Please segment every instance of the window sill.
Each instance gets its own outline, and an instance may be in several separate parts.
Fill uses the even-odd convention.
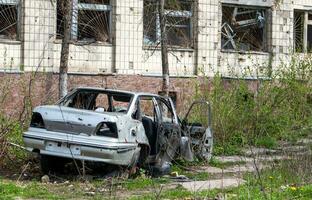
[[[259,51],[242,51],[230,50],[226,50],[222,49],[221,52],[221,53],[230,54],[235,54],[250,55],[269,55],[269,52]]]
[[[186,48],[174,46],[175,47],[168,47],[168,50],[171,51],[186,52],[194,52],[194,48]],[[143,45],[143,50],[156,51],[154,50],[160,51],[161,49],[161,47],[153,46]]]
[[[11,44],[20,45],[22,42],[18,40],[3,39],[0,39],[0,44]]]
[[[97,42],[91,43],[79,41],[72,42],[71,40],[70,44],[72,45],[79,46],[107,46],[111,47],[112,45],[112,43],[104,42]],[[62,40],[61,39],[57,39],[53,42],[56,44],[62,44]]]

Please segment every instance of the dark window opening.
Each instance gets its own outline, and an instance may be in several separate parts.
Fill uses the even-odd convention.
[[[77,40],[81,42],[91,43],[98,42],[111,42],[111,31],[110,33],[111,25],[111,12],[112,8],[109,0],[79,0],[78,5],[74,5],[73,10],[72,22],[71,35],[72,40]],[[64,32],[64,16],[66,12],[64,5],[64,1],[58,0],[57,5],[57,30],[56,39],[62,39]]]
[[[296,52],[303,52],[304,50],[304,44],[303,40],[304,34],[304,23],[305,13],[303,12],[297,12],[297,10],[294,14],[294,47]]]
[[[195,0],[169,0],[165,2],[165,9],[168,10],[189,10],[189,12],[192,8],[191,9],[192,5],[192,2]]]
[[[4,5],[0,3],[0,39],[18,40],[18,9],[17,5]]]
[[[307,39],[307,50],[308,52],[312,52],[312,25],[308,25],[307,32],[308,30]]]
[[[157,21],[157,9],[156,4],[149,1],[144,1],[143,26],[144,44],[150,45],[152,44],[156,44],[157,40],[157,25],[156,27]]]
[[[83,41],[93,42],[97,41],[104,42],[109,42],[110,40],[110,30],[109,26],[110,18],[109,12],[98,11],[88,10],[79,10],[78,19],[78,40]]]
[[[267,24],[266,9],[260,8],[254,8],[238,6],[222,5],[222,25],[221,29],[222,33],[222,49],[230,50],[247,51],[267,51],[266,38],[267,37],[266,28]]]
[[[192,13],[192,1],[171,0],[166,2],[165,9],[165,14],[167,37],[167,41],[168,45],[188,48],[192,48],[192,27],[191,23]],[[144,0],[144,17],[143,21],[144,31],[143,29],[144,37],[144,45],[156,45],[160,42],[161,38],[160,25],[160,21],[156,2],[151,0]]]
[[[190,20],[189,18],[169,17],[167,19],[167,34],[168,44],[170,45],[177,46],[190,47],[191,45],[191,37]]]
[[[79,3],[96,4],[108,4],[106,5],[110,4],[110,0],[79,0]]]
[[[64,17],[66,12],[65,11],[64,1],[60,0],[58,0],[57,3],[57,27],[56,38],[58,39],[62,39],[64,35],[65,26],[64,21]]]
[[[312,16],[309,12],[305,11],[296,10],[294,13],[294,48],[295,52],[300,53],[308,52],[311,53],[312,51]]]

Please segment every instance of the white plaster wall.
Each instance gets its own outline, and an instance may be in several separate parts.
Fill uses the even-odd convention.
[[[0,71],[13,72],[17,72],[21,70],[22,68],[20,60],[21,56],[20,54],[21,52],[21,46],[20,42],[16,41],[17,42],[7,41],[0,41]]]
[[[24,29],[22,33],[24,38],[24,48],[23,52],[24,61],[25,71],[52,71],[53,65],[53,47],[55,28],[55,12],[54,8],[55,4],[54,1],[46,0],[34,0],[28,1],[24,0],[22,4],[22,8],[24,13],[23,25]]]
[[[143,0],[134,0],[122,1],[112,0],[113,10],[113,44],[95,44],[82,46],[75,44],[70,45],[69,71],[80,73],[110,73],[114,71],[121,74],[136,74],[161,75],[161,58],[160,49],[148,50],[143,44]],[[222,17],[221,2],[234,3],[240,3],[247,0],[198,0],[198,8],[194,14],[198,19],[193,22],[194,28],[198,31],[197,40],[197,51],[193,49],[181,49],[173,51],[169,54],[170,75],[185,76],[194,75],[195,71],[200,75],[204,74],[210,76],[217,72],[225,76],[230,76],[234,74],[244,74],[247,68],[250,72],[250,76],[261,76],[260,72],[267,68],[271,58],[268,52],[252,52],[248,53],[226,52],[221,51],[221,23]],[[22,35],[24,39],[22,44],[18,42],[0,42],[0,70],[11,66],[18,71],[21,67],[26,71],[51,71],[58,72],[61,47],[60,41],[55,41],[56,23],[56,8],[55,1],[47,0],[23,0],[24,18]],[[293,41],[293,9],[299,9],[312,10],[312,0],[283,0],[281,5],[275,7],[271,1],[271,6],[267,5],[269,1],[265,3],[272,12],[272,21],[269,27],[270,36],[268,41],[270,45],[269,51],[273,53],[272,65],[274,70],[289,59],[292,53]],[[259,5],[259,1],[247,1],[251,5]]]
[[[70,45],[69,66],[69,72],[74,73],[112,73],[112,56],[113,54],[111,45],[87,45],[81,46],[72,44]],[[54,72],[58,72],[60,63],[61,49],[61,44],[54,44],[54,58],[53,62]]]

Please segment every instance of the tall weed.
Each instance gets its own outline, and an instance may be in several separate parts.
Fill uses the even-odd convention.
[[[238,147],[243,147],[247,145],[255,145],[273,148],[278,140],[286,140],[295,139],[307,134],[312,129],[312,102],[311,98],[312,90],[312,83],[311,79],[312,71],[312,57],[302,59],[294,56],[289,65],[284,65],[274,72],[271,76],[266,79],[256,79],[252,81],[255,87],[251,89],[250,82],[242,77],[238,77],[231,80],[226,80],[217,73],[213,79],[207,78],[206,83],[212,86],[210,89],[201,90],[198,86],[194,99],[204,99],[211,102],[213,109],[213,128],[216,147],[214,151],[218,154],[234,154],[238,153]],[[199,119],[205,124],[205,117],[196,111],[192,118]]]

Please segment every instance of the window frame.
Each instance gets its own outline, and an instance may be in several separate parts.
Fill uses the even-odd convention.
[[[165,99],[158,97],[157,99],[156,97],[157,104],[159,111],[160,117],[159,115],[161,123],[169,123],[176,124],[174,123],[178,120],[176,120],[176,117],[172,108],[170,104]],[[171,113],[171,117],[170,122],[165,120],[166,117],[164,116],[163,109],[161,109],[161,104],[162,104],[169,110],[167,111]]]
[[[308,43],[308,30],[309,26],[312,26],[312,19],[309,19],[309,15],[311,15],[312,17],[312,11],[307,10],[295,9],[294,10],[293,27],[293,42],[294,52],[299,53],[312,53],[312,48],[311,46],[309,50]],[[296,32],[295,15],[296,11],[298,13],[302,13],[303,15],[303,26],[302,41],[302,49],[300,50],[296,49]]]
[[[230,52],[251,53],[258,53],[256,54],[263,53],[268,53],[270,44],[269,43],[269,23],[268,21],[272,19],[269,19],[269,7],[259,4],[261,5],[252,5],[234,4],[226,2],[222,2],[221,5],[221,25],[219,31],[220,29],[221,35],[220,48],[221,52],[230,53]],[[222,42],[223,35],[223,31],[222,30],[225,23],[223,23],[223,15],[224,17],[223,11],[223,7],[234,8],[252,9],[255,10],[257,9],[266,11],[265,12],[265,20],[263,29],[262,44],[262,49],[256,50],[246,50],[239,48],[235,48],[233,45],[233,49],[228,48],[224,48],[224,44]],[[232,39],[237,35],[235,33]],[[236,40],[232,40],[233,43]]]
[[[187,20],[189,20],[189,25],[181,25],[177,24],[177,25],[168,24],[168,21],[166,21],[166,26],[180,28],[188,28],[189,34],[189,39],[190,45],[188,46],[178,45],[174,45],[168,44],[168,46],[170,46],[174,48],[178,48],[193,49],[194,47],[193,37],[194,33],[193,19],[194,7],[194,2],[190,2],[190,10],[177,10],[165,9],[165,14],[164,12],[165,17],[179,18],[183,18]],[[155,11],[156,12],[158,13],[154,14],[156,15],[155,20],[156,24],[155,25],[155,41],[145,42],[145,38],[144,31],[143,29],[143,46],[156,46],[160,43],[161,39],[161,35],[160,22],[159,13],[157,11],[157,5]],[[155,2],[154,0],[144,0],[144,2],[152,3],[156,3]],[[143,5],[143,11],[145,8],[144,3]],[[143,22],[144,24],[144,20],[143,18]],[[168,34],[168,29],[167,32]]]
[[[22,39],[20,38],[21,24],[21,7],[20,0],[1,0],[0,3],[1,7],[2,5],[7,6],[15,6],[17,18],[16,21],[16,23],[12,24],[4,29],[4,30],[8,28],[12,26],[16,26],[16,39],[2,38],[1,37],[0,42],[12,41],[13,42],[18,42]],[[0,32],[0,35],[4,35],[2,34],[1,33],[3,30]]]
[[[113,7],[111,4],[111,0],[109,0],[109,4],[105,4],[87,3],[80,3],[79,0],[73,0],[72,14],[71,33],[71,40],[76,42],[77,43],[88,44],[89,42],[83,40],[79,40],[78,38],[79,28],[78,29],[79,24],[79,20],[78,15],[79,15],[79,11],[83,10],[87,11],[91,11],[108,12],[109,20],[108,25],[109,25],[108,29],[108,33],[109,37],[108,41],[99,41],[95,40],[92,44],[112,44],[112,25]],[[58,35],[57,29],[56,31],[56,35]]]

